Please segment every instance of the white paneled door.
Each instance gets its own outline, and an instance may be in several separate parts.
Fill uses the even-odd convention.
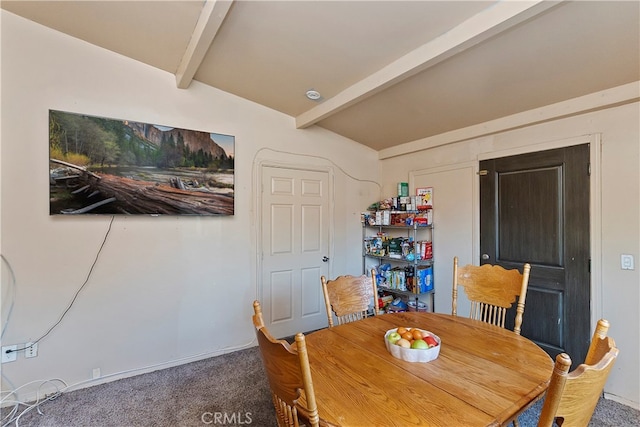
[[[328,275],[329,259],[329,176],[327,172],[292,169],[264,166],[262,170],[262,204],[261,208],[262,252],[262,305],[266,324],[272,335],[279,338],[326,327],[327,321],[320,281],[320,275]]]

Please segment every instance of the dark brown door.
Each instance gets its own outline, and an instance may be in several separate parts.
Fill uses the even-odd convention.
[[[522,335],[533,340],[553,357],[562,352],[568,353],[574,362],[574,367],[585,358],[590,339],[590,271],[589,202],[589,144],[483,161],[480,163],[481,227],[481,264],[488,263],[501,265],[506,268],[520,268],[526,261],[532,265],[523,320]]]

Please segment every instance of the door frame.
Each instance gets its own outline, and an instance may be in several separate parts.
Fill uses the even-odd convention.
[[[585,135],[557,140],[548,141],[517,147],[478,154],[477,158],[478,162],[498,158],[516,155],[543,151],[577,145],[590,144],[590,207],[590,237],[591,271],[590,270],[591,292],[590,308],[591,330],[595,328],[597,320],[601,318],[603,313],[602,262],[602,201],[601,192],[602,188],[601,177],[601,158],[602,136],[599,132]],[[477,243],[479,251],[479,240]]]
[[[334,172],[333,167],[327,166],[306,164],[264,159],[256,162],[253,175],[253,217],[252,234],[254,241],[254,258],[255,266],[254,270],[256,288],[255,289],[255,299],[262,301],[263,297],[263,274],[262,251],[263,244],[262,233],[263,229],[262,218],[263,211],[262,207],[263,197],[263,169],[267,167],[287,169],[300,171],[321,172],[328,174],[328,212],[329,216],[328,233],[328,255],[329,259],[327,268],[330,276],[332,275],[332,261],[334,253]]]
[[[463,162],[409,171],[409,182],[410,188],[416,188],[416,182],[422,178],[431,175],[448,172],[465,171],[469,171],[472,178],[470,183],[472,200],[471,203],[471,224],[469,224],[471,231],[471,260],[477,260],[480,256],[480,215],[479,192],[480,184],[477,178],[479,167],[479,162],[471,160]],[[450,283],[453,265],[452,263],[453,255],[461,255],[460,251],[455,251],[450,257],[443,257],[440,253],[435,260],[434,280],[436,284],[436,296],[433,298],[440,300],[446,299],[446,304],[442,305],[437,300],[436,305],[445,309],[439,308],[443,312],[450,312],[451,306],[451,290],[445,286],[440,290],[440,283]],[[434,194],[435,201],[434,208],[434,233],[440,233],[438,219],[437,221],[438,209],[437,203],[438,197],[438,189],[436,188]],[[443,294],[443,292],[449,294],[446,298],[437,296]],[[450,275],[443,277],[443,270]],[[442,235],[436,239],[442,241]]]

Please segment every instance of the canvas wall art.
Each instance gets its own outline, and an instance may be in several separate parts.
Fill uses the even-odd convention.
[[[50,215],[106,214],[141,215],[234,215],[234,159],[235,137],[228,135],[122,120],[49,110],[49,143]]]

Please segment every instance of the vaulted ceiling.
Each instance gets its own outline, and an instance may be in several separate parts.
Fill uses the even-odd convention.
[[[85,41],[175,74],[177,87],[187,90],[194,80],[290,115],[300,129],[316,124],[372,148],[380,150],[615,87],[640,80],[640,1],[361,1],[211,1],[12,1],[2,0],[3,9]],[[320,93],[321,99],[313,101],[304,95],[310,88]]]

